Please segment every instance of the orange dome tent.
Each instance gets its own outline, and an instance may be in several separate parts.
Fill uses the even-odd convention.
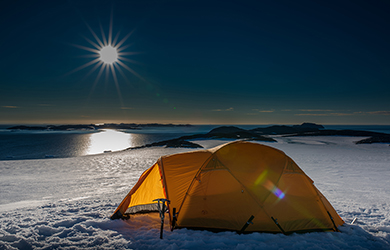
[[[261,144],[241,141],[235,141],[207,150],[202,150],[163,156],[151,167],[142,174],[138,181],[118,207],[111,218],[127,218],[132,214],[158,211],[159,204],[157,199],[166,199],[170,201],[167,208],[171,229],[178,228],[193,228],[215,230],[231,230],[241,232],[280,232],[285,233],[319,231],[338,231],[337,227],[343,224],[344,222],[321,192],[313,185],[313,181],[302,171],[292,159],[279,150]]]

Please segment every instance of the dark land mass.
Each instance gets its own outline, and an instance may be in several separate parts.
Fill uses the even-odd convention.
[[[364,137],[368,137],[370,138],[363,139],[356,142],[356,144],[362,144],[383,143],[390,143],[390,134],[375,132],[368,131],[352,130],[318,130],[320,131],[304,132],[297,133],[295,134],[285,135],[285,137],[294,136],[351,136]]]
[[[177,139],[178,140],[184,140],[205,139],[233,139],[252,140],[259,141],[276,142],[276,140],[266,136],[260,135],[249,130],[247,130],[232,126],[220,126],[222,127],[215,128],[213,129],[209,132],[205,134],[196,134],[187,136],[183,136]]]
[[[232,139],[251,140],[273,142],[277,142],[274,139],[260,135],[250,131],[236,127],[232,126],[223,126],[211,130],[211,131],[205,134],[197,134],[179,137],[179,138],[163,141],[158,142],[144,145],[144,146],[128,148],[129,149],[135,149],[149,147],[157,146],[176,147],[199,148],[203,148],[201,145],[194,143],[188,141],[188,140],[203,139]]]
[[[113,129],[140,129],[150,127],[188,127],[193,126],[188,124],[178,124],[180,125],[172,124],[160,124],[156,123],[144,124],[137,124],[133,123],[127,124],[122,123],[120,124],[93,124],[85,125],[81,124],[75,125],[58,125],[36,126],[23,126],[25,125],[17,126],[13,126],[6,129],[13,130],[29,130],[42,131],[46,130],[51,131],[61,131],[84,130],[88,130]]]
[[[201,148],[203,147],[199,145],[188,141],[190,140],[203,139],[231,139],[250,140],[272,142],[277,142],[268,136],[280,135],[285,137],[296,136],[359,136],[370,137],[356,142],[358,144],[385,143],[390,143],[390,134],[366,131],[352,130],[329,130],[320,125],[312,123],[302,123],[304,124],[291,126],[281,125],[276,125],[263,128],[258,128],[247,130],[233,126],[224,126],[218,127],[205,134],[197,134],[184,136],[174,139],[147,144],[139,147],[129,148],[130,149],[158,146],[175,147]],[[37,126],[16,126],[7,128],[11,130],[45,130],[60,131],[83,130],[116,129],[140,129],[148,127],[188,127],[193,125],[185,124],[181,125],[152,123],[150,124],[137,124],[133,123],[127,124],[122,123],[120,124],[101,124],[79,125],[59,125]]]
[[[220,126],[222,127],[215,128],[213,129],[209,132],[205,134],[199,134],[190,136],[186,136],[180,137],[183,139],[236,139],[255,140],[260,141],[275,142],[277,141],[273,139],[253,132],[249,130],[247,130],[232,126]]]
[[[148,144],[137,148],[140,148],[156,146],[177,147],[202,148],[202,146],[188,141],[188,140],[203,139],[232,139],[251,140],[271,142],[276,142],[276,140],[267,136],[280,135],[284,137],[297,136],[360,136],[369,137],[369,138],[358,141],[357,144],[372,143],[390,143],[390,134],[366,131],[352,130],[327,130],[321,125],[310,123],[302,123],[304,124],[291,126],[277,125],[264,128],[258,128],[247,130],[232,126],[224,126],[218,127],[205,134],[197,134],[179,137],[180,138]],[[132,150],[136,148],[128,148]]]
[[[381,143],[390,143],[390,135],[386,134],[387,135],[373,136],[372,137],[365,139],[361,140],[355,143],[358,144],[364,144]]]
[[[390,134],[376,132],[355,130],[334,130],[324,129],[323,125],[319,125],[312,123],[304,123],[300,125],[286,126],[272,126],[264,128],[258,128],[250,130],[263,135],[281,135],[285,137],[296,136],[349,136],[366,137],[370,137],[356,142],[356,144],[386,143],[390,143]]]
[[[158,146],[163,146],[173,148],[183,147],[186,148],[203,148],[201,145],[184,140],[183,140],[179,138],[178,139],[174,139],[157,142],[152,143],[141,146],[133,147],[125,149],[127,150],[138,149],[142,148]]]
[[[301,132],[286,136],[385,136],[390,134],[388,134],[368,131],[352,130],[321,130],[319,131],[305,132]]]
[[[302,133],[315,132],[319,131],[325,128],[321,125],[319,125],[312,123],[304,123],[300,125],[287,126],[283,125],[276,125],[264,128],[256,128],[249,131],[251,131],[258,134],[271,135],[278,135],[293,134]]]

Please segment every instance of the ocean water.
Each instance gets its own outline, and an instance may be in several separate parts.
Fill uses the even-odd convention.
[[[123,130],[119,131],[115,130],[93,131],[21,131],[7,130],[13,125],[0,125],[0,160],[16,160],[71,157],[105,153],[117,151],[132,147],[141,146],[150,143],[177,138],[181,136],[208,132],[212,129],[221,125],[196,125],[189,127],[172,127],[146,128],[139,130]],[[327,125],[325,129],[348,129],[372,131],[381,132],[390,134],[390,126],[378,125]],[[259,127],[265,127],[271,125],[235,125],[241,128],[248,129]]]
[[[184,135],[202,133],[206,133],[216,126],[171,127],[153,128],[147,128],[140,130],[123,130],[119,131],[115,130],[91,131],[38,131],[16,130],[7,130],[8,126],[4,125],[0,127],[0,160],[19,160],[32,159],[55,158],[71,157],[104,153],[122,150],[131,147],[141,146],[150,143],[177,138]]]

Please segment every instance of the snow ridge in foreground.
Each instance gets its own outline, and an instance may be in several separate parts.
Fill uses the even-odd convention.
[[[214,233],[206,231],[197,231],[184,229],[168,231],[168,224],[165,225],[164,240],[159,240],[159,218],[155,217],[141,216],[131,223],[121,220],[111,221],[107,215],[117,206],[109,200],[101,200],[88,199],[76,201],[63,201],[38,207],[3,213],[1,216],[0,249],[157,249],[287,249],[389,249],[389,238],[371,234],[357,225],[347,225],[340,227],[341,233],[330,232],[322,233],[293,234],[287,236],[280,234],[255,233],[240,235],[233,232]]]

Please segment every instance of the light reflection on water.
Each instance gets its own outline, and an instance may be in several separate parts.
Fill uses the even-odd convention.
[[[184,135],[206,133],[219,125],[204,125],[185,127],[148,127],[140,129],[116,130],[92,131],[42,131],[12,130],[4,129],[11,126],[0,125],[0,161],[5,160],[39,159],[46,158],[51,158],[74,157],[95,154],[100,154],[107,150],[116,151],[122,150],[131,147],[136,147],[141,146],[155,142],[177,138]],[[328,125],[326,129],[355,129],[389,133],[390,126],[346,126]],[[256,127],[267,127],[267,125],[239,125],[240,128],[249,129]]]
[[[90,142],[86,154],[97,154],[102,153],[106,151],[115,151],[122,150],[128,148],[132,146],[132,134],[122,132],[114,130],[104,130],[101,132],[89,134],[89,138]]]
[[[160,141],[177,138],[184,135],[209,132],[210,126],[203,127],[165,128],[148,128],[132,130],[124,130],[120,131],[116,130],[88,131],[48,131],[6,130],[2,130],[0,125],[0,160],[13,160],[34,159],[51,158],[74,157],[95,154],[101,154],[105,151],[116,151],[123,150],[130,147],[136,147]]]

